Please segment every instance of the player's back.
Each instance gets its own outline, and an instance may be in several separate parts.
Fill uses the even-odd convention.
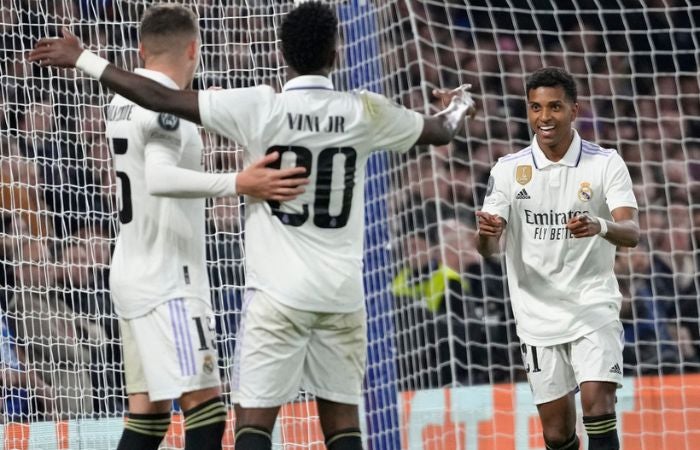
[[[353,311],[362,307],[363,297],[362,274],[365,165],[370,154],[374,149],[407,150],[415,143],[422,130],[422,116],[394,105],[376,94],[335,92],[328,78],[317,76],[301,76],[287,83],[282,93],[276,94],[268,87],[200,93],[200,112],[204,125],[246,146],[248,162],[273,151],[280,152],[280,166],[304,166],[311,181],[304,194],[289,202],[249,202],[246,212],[246,253],[247,283],[249,287],[264,290],[283,303],[299,309],[319,311]]]
[[[134,317],[146,312],[159,303],[176,297],[196,297],[208,301],[209,297],[205,260],[205,200],[201,198],[173,198],[149,194],[146,157],[170,157],[180,168],[202,171],[201,156],[202,143],[195,125],[166,114],[159,114],[140,107],[120,96],[115,96],[106,111],[107,121],[106,132],[113,155],[119,191],[119,217],[120,227],[111,267],[110,282],[117,311],[124,317]],[[141,73],[171,87],[175,84],[161,73],[140,69]]]

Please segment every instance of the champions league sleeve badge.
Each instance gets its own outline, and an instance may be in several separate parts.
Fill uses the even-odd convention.
[[[493,191],[495,182],[494,177],[491,175],[488,180],[487,184],[487,188],[485,196],[488,197],[490,196]]]
[[[582,182],[578,191],[577,195],[579,200],[583,202],[587,202],[591,200],[593,196],[593,193],[589,182]]]
[[[163,113],[158,114],[158,123],[161,128],[168,131],[172,131],[176,130],[179,126],[179,118],[171,114]]]

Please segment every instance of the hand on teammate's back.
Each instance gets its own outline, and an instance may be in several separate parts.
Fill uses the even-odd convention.
[[[28,56],[28,61],[37,62],[42,66],[50,66],[68,68],[74,67],[83,50],[81,43],[77,37],[65,28],[62,30],[63,38],[44,38],[39,40]]]
[[[257,161],[239,173],[236,179],[236,189],[239,194],[252,196],[258,198],[279,201],[287,201],[292,200],[305,191],[303,186],[309,183],[305,168],[300,166],[286,169],[275,169],[267,166],[279,159],[279,152],[272,152]],[[265,180],[268,182],[260,183]]]

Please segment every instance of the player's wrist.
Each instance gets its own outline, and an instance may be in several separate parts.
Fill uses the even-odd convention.
[[[84,49],[76,61],[75,67],[96,80],[100,79],[103,73],[109,64],[109,61],[87,50]]]
[[[598,234],[602,237],[606,237],[606,236],[608,232],[608,221],[600,217],[595,217],[598,222],[600,226],[600,230]]]

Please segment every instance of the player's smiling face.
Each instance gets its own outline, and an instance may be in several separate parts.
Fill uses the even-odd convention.
[[[563,88],[559,87],[539,87],[528,91],[528,117],[529,123],[535,134],[540,148],[549,156],[564,156],[573,138],[572,126],[577,116],[578,104],[567,97]]]

